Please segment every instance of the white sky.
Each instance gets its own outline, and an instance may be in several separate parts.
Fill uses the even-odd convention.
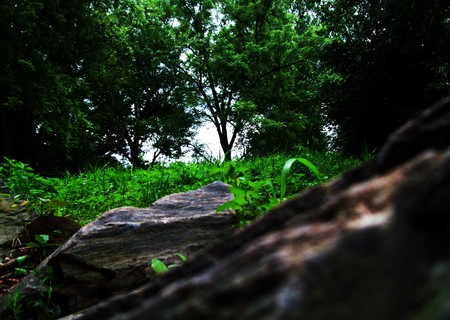
[[[206,123],[199,127],[195,139],[198,142],[205,145],[205,156],[209,157],[213,157],[215,159],[223,159],[223,152],[220,145],[218,134],[213,124]],[[148,148],[146,153],[144,155],[144,159],[148,161],[152,161],[153,154],[152,149]],[[193,160],[191,157],[191,153],[187,153],[186,155],[175,161],[181,161],[188,162]],[[171,162],[170,159],[159,159],[159,161],[166,161]],[[144,145],[144,153],[146,149]]]
[[[213,124],[206,123],[198,129],[198,133],[196,139],[207,146],[206,149],[207,153],[211,153],[214,158],[220,158],[223,154],[220,144],[218,134]]]

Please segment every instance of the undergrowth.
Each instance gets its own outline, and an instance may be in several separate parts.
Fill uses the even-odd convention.
[[[90,222],[109,209],[124,206],[147,207],[159,198],[172,193],[196,189],[217,180],[229,183],[237,201],[230,203],[225,207],[233,209],[242,221],[249,221],[263,214],[286,198],[296,194],[313,185],[326,181],[339,175],[350,168],[360,164],[361,160],[345,157],[336,153],[321,153],[304,150],[294,158],[284,155],[238,160],[223,164],[206,162],[190,163],[179,162],[155,165],[147,169],[135,170],[131,168],[110,167],[92,168],[74,175],[66,174],[60,178],[46,178],[36,173],[30,166],[14,160],[6,158],[0,166],[0,177],[8,186],[11,196],[26,201],[21,205],[27,205],[41,214],[49,214],[61,216],[68,216],[83,224]]]

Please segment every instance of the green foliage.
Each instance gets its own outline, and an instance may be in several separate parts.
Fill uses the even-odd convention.
[[[185,261],[186,263],[187,257],[185,255],[178,253],[176,255],[180,260],[180,261],[184,263]]]
[[[235,182],[235,186],[231,187],[230,190],[234,195],[234,199],[220,206],[216,211],[220,212],[227,209],[231,209],[240,219],[241,223],[245,224],[250,221],[262,215],[279,203],[272,185],[271,181],[265,180],[254,182],[248,180],[244,177],[240,177]]]
[[[290,171],[293,164],[297,161],[302,164],[308,168],[313,172],[317,179],[318,183],[320,183],[322,179],[320,173],[314,164],[313,164],[308,160],[304,158],[293,158],[288,160],[287,160],[283,167],[281,175],[281,180],[280,185],[281,183],[280,200],[282,201],[285,199],[287,183],[287,179]]]
[[[29,166],[10,160],[0,165],[0,177],[11,189],[13,194],[20,194],[29,199],[24,204],[42,214],[52,214],[60,216],[70,216],[84,225],[110,209],[123,206],[147,207],[156,200],[168,194],[196,189],[214,181],[220,180],[230,184],[235,197],[233,205],[227,204],[228,208],[233,208],[243,220],[250,220],[265,213],[282,200],[313,185],[330,179],[339,175],[350,167],[360,164],[359,160],[351,158],[344,158],[341,154],[314,152],[301,148],[302,158],[292,158],[282,155],[267,157],[257,157],[229,162],[223,164],[207,162],[189,163],[176,162],[165,165],[155,165],[147,169],[128,169],[117,167],[94,168],[74,175],[67,173],[63,178],[44,178],[35,174]],[[295,161],[303,166],[294,166]]]
[[[27,300],[24,293],[17,289],[11,294],[9,294],[5,297],[8,309],[10,309],[12,313],[12,319],[16,320],[25,319],[29,319],[50,320],[59,318],[61,312],[60,308],[53,300],[53,293],[54,289],[52,281],[53,273],[52,267],[48,267],[43,271],[35,270],[35,274],[38,281],[38,297],[31,300]]]
[[[1,6],[0,37],[0,156],[32,164],[37,171],[59,175],[67,170],[72,173],[90,164],[98,166],[114,162],[117,154],[137,168],[148,164],[142,159],[147,147],[152,147],[153,157],[149,164],[156,164],[163,156],[175,159],[196,144],[191,140],[195,130],[201,121],[213,123],[226,159],[230,160],[235,147],[242,147],[249,156],[263,156],[279,153],[297,154],[299,145],[325,152],[329,146],[329,137],[323,129],[331,126],[336,134],[335,145],[358,157],[365,144],[370,151],[378,148],[390,132],[431,102],[450,94],[449,63],[450,13],[447,0],[425,1],[388,0],[371,1],[243,0],[200,1],[194,0],[137,0],[105,1],[7,0]]]
[[[100,214],[110,209],[123,206],[146,207],[158,199],[166,195],[177,192],[182,192],[200,187],[214,180],[208,173],[207,168],[204,164],[193,165],[195,164],[173,163],[167,166],[156,165],[148,169],[138,170],[106,167],[97,169],[93,169],[77,175],[67,175],[57,182],[58,196],[68,205],[61,209],[61,214],[68,214],[75,217],[80,223],[84,224],[93,220]]]
[[[174,26],[171,20],[166,22],[166,28],[173,30],[174,36],[181,47],[180,60],[174,68],[185,80],[187,100],[199,118],[212,123],[216,129],[226,162],[231,160],[231,153],[235,144],[247,145],[254,144],[254,151],[262,146],[258,144],[262,139],[267,146],[262,154],[267,154],[271,142],[275,142],[284,132],[295,132],[290,140],[284,139],[289,146],[295,141],[299,144],[312,140],[312,135],[321,141],[321,116],[308,97],[315,96],[317,79],[311,72],[316,64],[312,59],[311,53],[326,40],[313,31],[318,27],[299,29],[295,27],[303,22],[303,15],[296,15],[293,1],[243,1],[239,0],[212,2],[173,0],[172,16],[180,23]],[[269,130],[267,123],[277,123],[282,130]]]
[[[81,159],[78,155],[87,156],[91,150],[89,124],[86,120],[83,83],[80,71],[81,61],[86,58],[86,53],[93,51],[95,30],[90,19],[88,3],[71,0],[63,1],[44,1],[38,0],[22,1],[12,0],[3,2],[0,8],[2,19],[0,26],[0,33],[4,35],[0,40],[1,53],[0,78],[0,126],[2,130],[0,137],[0,156],[6,156],[28,162],[39,163],[39,169],[56,170],[62,166],[70,166],[76,158]]]
[[[450,13],[448,1],[444,0],[429,1],[391,0],[368,1],[362,0],[353,1],[336,0],[332,1],[315,1],[312,9],[325,27],[325,31],[332,41],[322,51],[321,65],[337,76],[338,82],[331,79],[323,84],[321,91],[321,97],[327,117],[327,122],[336,126],[337,134],[336,144],[350,154],[359,155],[366,145],[370,151],[381,147],[389,135],[409,118],[413,117],[430,104],[450,94],[450,83],[447,78],[450,71],[450,46],[447,40],[450,36]]]
[[[25,201],[20,205],[26,205],[30,209],[36,211],[40,215],[47,215],[62,216],[62,208],[68,205],[68,203],[57,199],[51,199],[39,197],[32,200]]]
[[[56,193],[55,186],[59,180],[51,178],[45,178],[40,175],[35,173],[33,169],[28,165],[18,161],[6,158],[5,157],[5,162],[0,164],[0,178],[5,182],[9,189],[11,194],[11,197],[18,200],[24,200],[20,205],[36,212],[41,215],[61,215],[61,209],[68,204],[53,197]]]
[[[19,265],[15,269],[17,276],[21,277],[26,275],[28,272],[28,270],[22,266],[27,259],[29,257],[25,255],[24,256],[20,256],[16,258],[17,264]]]
[[[25,303],[25,295],[19,290],[15,290],[13,294],[10,294],[5,297],[8,308],[12,311],[13,315],[12,314],[13,320],[18,320],[22,319],[21,316],[25,309],[26,304]]]
[[[163,23],[167,22],[158,2],[124,1],[107,2],[97,5],[93,13],[100,21],[105,30],[100,43],[103,49],[92,57],[85,69],[86,74],[85,79],[90,91],[88,98],[91,104],[90,118],[95,127],[95,133],[101,138],[98,142],[99,151],[118,154],[129,161],[134,167],[143,167],[143,162],[144,147],[154,149],[152,164],[161,156],[176,158],[183,154],[182,147],[186,146],[191,135],[190,128],[194,121],[185,108],[184,97],[178,75],[169,68],[178,62],[178,50],[169,28],[164,28]]]
[[[26,164],[12,159],[5,158],[5,162],[0,164],[0,178],[5,182],[9,189],[12,197],[24,200],[35,199],[39,197],[45,197],[54,192],[53,182],[52,179],[44,178],[37,174],[35,174],[33,168]]]
[[[219,212],[230,208],[240,218],[241,223],[245,224],[270,210],[285,200],[286,193],[288,182],[288,178],[292,165],[297,161],[302,164],[314,174],[317,183],[322,181],[321,175],[315,165],[305,158],[291,158],[286,161],[281,171],[281,176],[278,177],[279,193],[275,192],[274,181],[271,179],[260,180],[255,182],[249,180],[245,177],[238,177],[232,182],[233,186],[229,189],[234,194],[234,199],[224,204],[216,210]],[[295,179],[300,179],[306,175],[303,173],[298,173]],[[247,171],[246,167],[239,170],[243,172]],[[236,171],[228,169],[227,173]],[[230,164],[229,168],[233,168]]]
[[[29,242],[22,248],[27,254],[15,258],[17,263],[17,267],[15,267],[15,277],[21,278],[25,276],[31,272],[36,264],[35,260],[37,259],[38,262],[42,261],[49,254],[48,250],[51,245],[49,242],[50,238],[48,234],[36,234],[33,241]],[[19,297],[12,296],[15,300]]]
[[[40,247],[44,247],[47,243],[49,240],[49,235],[45,234],[39,234],[35,235],[35,243],[37,243]]]
[[[185,255],[178,253],[175,255],[179,258],[180,262],[180,263],[174,263],[167,266],[165,263],[160,260],[156,258],[153,258],[151,262],[151,266],[153,270],[154,270],[156,274],[162,274],[168,272],[171,268],[175,268],[181,266],[181,263],[185,263],[187,259]]]
[[[153,260],[152,258],[151,265],[152,269],[158,274],[161,274],[167,272],[169,269],[162,261],[156,258],[154,258]]]

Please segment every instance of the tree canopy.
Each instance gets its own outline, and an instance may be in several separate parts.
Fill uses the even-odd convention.
[[[449,95],[450,27],[450,6],[447,1],[364,0],[346,1],[280,0],[110,0],[106,1],[4,0],[0,6],[0,155],[30,163],[41,170],[52,171],[77,170],[88,164],[97,165],[122,157],[135,166],[145,165],[144,155],[151,148],[154,164],[162,156],[177,158],[192,147],[195,129],[205,121],[214,125],[226,160],[231,159],[233,150],[240,147],[247,156],[281,152],[294,152],[303,146],[323,150],[332,147],[357,155],[366,147],[370,152],[382,144],[388,134],[407,118],[414,115],[431,102]]]
[[[314,9],[322,23],[327,26],[327,34],[333,39],[322,58],[326,65],[340,75],[342,80],[332,84],[322,93],[329,122],[337,126],[338,136],[337,144],[349,153],[356,154],[365,146],[372,151],[381,145],[390,133],[409,118],[415,115],[431,103],[448,95],[450,91],[450,44],[447,40],[450,35],[450,4],[446,1],[365,0],[349,1],[336,0],[316,3]]]

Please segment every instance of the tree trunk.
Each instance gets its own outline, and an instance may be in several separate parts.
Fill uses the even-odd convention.
[[[225,134],[219,132],[220,142],[222,150],[224,153],[224,161],[227,162],[232,160],[232,145],[229,143],[228,142],[226,131],[225,130]]]
[[[143,163],[139,156],[140,156],[141,149],[139,143],[136,139],[129,138],[127,141],[129,146],[130,152],[128,156],[128,158],[133,168],[141,168],[143,167]]]
[[[0,125],[1,129],[0,144],[0,155],[3,159],[4,156],[10,157],[11,151],[11,138],[10,140],[9,116],[4,106],[0,108]]]
[[[219,126],[215,126],[217,127],[217,131],[219,135],[220,143],[222,150],[224,153],[224,162],[228,162],[232,160],[232,153],[233,141],[229,142],[228,139],[228,133],[226,125],[227,122],[226,119],[221,119],[221,122]]]

